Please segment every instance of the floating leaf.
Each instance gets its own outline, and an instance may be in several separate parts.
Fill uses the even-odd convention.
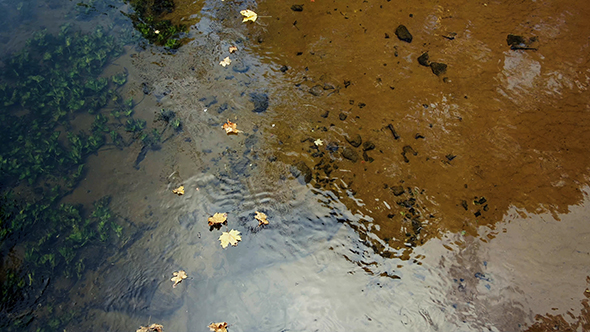
[[[254,11],[250,10],[243,10],[239,13],[244,17],[242,22],[245,22],[250,21],[255,22],[258,16]]]
[[[224,123],[222,127],[226,132],[226,134],[236,134],[243,131],[238,130],[237,128],[237,124],[232,122],[228,119],[226,123]]]
[[[320,146],[323,145],[323,141],[320,139],[318,139],[314,141],[314,143],[316,146]]]
[[[232,230],[229,232],[223,232],[221,236],[219,238],[222,247],[225,248],[230,244],[233,246],[237,246],[238,241],[242,241],[241,240],[240,232],[236,230]]]
[[[179,195],[179,196],[184,195],[185,191],[184,190],[184,186],[181,185],[181,186],[177,188],[172,190],[173,193]]]
[[[163,326],[159,324],[151,324],[151,325],[146,327],[142,326],[140,326],[140,329],[137,329],[136,332],[162,332],[163,328]]]
[[[231,60],[228,55],[228,57],[224,58],[219,64],[223,66],[224,67],[225,67],[231,64]]]
[[[230,46],[229,49],[228,49],[231,54],[232,54],[238,51],[238,48],[235,46]]]
[[[268,225],[269,223],[267,219],[267,215],[261,212],[256,211],[255,220],[256,218],[259,222],[259,226],[264,225]]]
[[[173,276],[170,280],[174,282],[173,287],[174,288],[183,280],[187,278],[187,275],[185,271],[181,270],[177,272],[173,272],[174,278]]]
[[[227,329],[228,325],[226,322],[223,322],[219,323],[212,323],[208,326],[212,332],[227,332]]]
[[[227,220],[227,213],[215,213],[213,216],[208,218],[208,225],[210,226],[219,225],[225,223]]]

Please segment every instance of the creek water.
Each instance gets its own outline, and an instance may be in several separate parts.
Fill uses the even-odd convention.
[[[173,53],[145,43],[130,46],[105,72],[125,70],[130,74],[122,92],[138,102],[134,113],[152,126],[160,109],[174,110],[182,121],[182,131],[150,150],[137,143],[123,149],[104,148],[87,159],[85,176],[63,202],[88,204],[109,194],[113,211],[137,230],[132,239],[76,280],[51,279],[48,295],[37,303],[40,318],[45,304],[82,308],[82,314],[62,328],[69,331],[132,331],[152,323],[162,324],[165,331],[206,331],[211,322],[228,322],[230,331],[588,331],[588,302],[590,277],[589,166],[590,117],[589,6],[578,1],[345,1],[178,1],[167,19],[190,24],[189,41]],[[13,19],[14,31],[1,33],[5,54],[16,51],[31,32],[43,27],[53,30],[68,19],[69,1],[58,6],[38,0],[32,8],[37,20]],[[125,21],[116,10],[74,22],[83,28]],[[219,236],[232,228],[242,233],[238,246],[220,247]],[[218,212],[228,213],[227,224],[218,229],[208,227],[207,218]],[[255,22],[242,22],[240,10],[252,9],[260,15]],[[170,279],[175,271],[184,270],[189,276],[173,289]],[[242,132],[228,136],[221,126],[230,119]],[[395,31],[402,24],[412,36],[411,42],[400,40]],[[268,215],[269,225],[259,226],[254,217],[256,210]],[[506,42],[509,35],[523,37],[519,45]],[[81,126],[89,120],[79,115],[72,125]],[[171,192],[182,184],[186,192],[180,197]],[[219,62],[229,56],[231,65],[223,67]]]

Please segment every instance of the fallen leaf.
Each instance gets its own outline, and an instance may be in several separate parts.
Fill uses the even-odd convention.
[[[228,49],[231,54],[236,53],[234,52],[238,51],[238,48],[235,46],[230,46],[229,49]]]
[[[228,119],[226,124],[225,122],[222,127],[226,132],[226,134],[236,134],[243,131],[238,130],[237,128],[237,124],[232,122]]]
[[[177,272],[173,272],[174,278],[173,276],[170,280],[174,282],[173,287],[174,288],[183,280],[187,278],[187,275],[185,271],[181,270]]]
[[[225,67],[231,64],[231,60],[228,55],[228,57],[224,58],[219,64],[223,66],[224,67]]]
[[[261,212],[256,211],[255,220],[256,218],[259,222],[259,226],[264,225],[268,225],[269,223],[267,219],[267,215]]]
[[[320,146],[323,145],[323,141],[320,139],[318,139],[314,141],[314,143],[316,146]]]
[[[232,230],[229,232],[223,232],[221,236],[219,238],[222,247],[225,248],[230,244],[233,246],[237,246],[238,241],[242,241],[241,240],[240,232],[236,230]]]
[[[227,332],[227,329],[228,325],[226,322],[223,322],[219,323],[212,323],[208,326],[212,332]]]
[[[250,10],[243,10],[239,13],[244,17],[242,22],[245,22],[250,21],[255,22],[258,16],[254,11]]]
[[[208,225],[211,226],[225,223],[227,220],[227,213],[215,213],[213,216],[208,218]]]
[[[184,186],[181,185],[181,186],[176,189],[174,189],[171,191],[175,194],[180,195],[178,196],[184,195],[185,191],[184,190]]]
[[[136,332],[162,332],[163,326],[159,324],[152,324],[148,327],[140,326],[140,329],[136,330]]]

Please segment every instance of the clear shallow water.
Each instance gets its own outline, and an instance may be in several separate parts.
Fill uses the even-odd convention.
[[[443,45],[432,38],[429,45],[415,41],[409,45],[399,42],[387,26],[390,37],[382,56],[382,31],[366,37],[354,24],[340,25],[334,16],[320,16],[329,4],[320,1],[304,5],[303,16],[282,4],[259,3],[260,24],[242,25],[237,10],[254,4],[201,3],[177,17],[200,17],[188,34],[194,39],[173,55],[157,49],[129,48],[112,68],[128,68],[129,80],[124,91],[141,103],[135,108],[136,115],[150,123],[161,108],[172,109],[183,119],[184,132],[171,136],[137,164],[142,145],[133,144],[123,150],[104,149],[88,158],[87,171],[79,186],[64,200],[89,204],[104,195],[112,195],[112,209],[138,231],[127,244],[76,282],[52,280],[50,285],[62,292],[49,292],[40,307],[54,302],[83,309],[65,328],[69,330],[134,330],[149,323],[162,323],[166,331],[203,331],[211,321],[228,321],[231,331],[399,330],[399,331],[522,331],[535,322],[535,315],[579,315],[585,298],[587,249],[584,66],[546,61],[549,54],[570,60],[584,58],[579,51],[565,54],[557,47],[545,44],[538,54],[510,51],[505,43],[506,32],[483,29],[479,8],[457,5],[453,10],[474,15],[469,29],[454,21],[446,30],[465,32],[456,44]],[[443,8],[426,6],[409,8],[422,23],[408,24],[418,40],[439,35]],[[344,147],[350,147],[344,137],[357,132],[378,147],[370,153],[375,162],[352,162],[339,155]],[[238,247],[219,247],[220,230],[210,231],[205,220],[215,212],[229,212],[227,229],[236,229],[243,234]],[[418,245],[410,250],[406,233],[413,228],[400,212],[411,213],[395,202],[415,198],[414,208],[423,217]],[[377,4],[338,12],[369,28],[389,17],[378,13]],[[423,50],[450,64],[447,82],[418,65],[415,59]],[[528,13],[542,12],[546,20],[562,22],[561,30],[582,31],[577,19],[568,25],[538,5],[513,4]],[[367,65],[377,54],[389,63],[393,52],[400,51],[400,59],[393,73],[385,75],[380,65]],[[302,161],[311,167],[312,183],[305,185],[303,177],[295,178],[292,165]],[[315,166],[323,157],[340,166],[328,175],[328,187]],[[537,25],[536,33],[555,41],[560,24]],[[486,196],[491,208],[482,218],[471,217],[479,208],[471,202]],[[244,134],[227,136],[220,127],[228,118],[237,123]],[[420,153],[407,164],[401,156],[402,147],[410,143]],[[185,269],[190,278],[172,289],[172,272]],[[251,94],[269,97],[269,108],[260,114]],[[237,45],[232,67],[224,68],[217,63],[230,54],[226,48]],[[259,228],[253,217],[256,210],[269,215],[270,225]],[[400,199],[382,184],[410,186]],[[402,137],[399,144],[383,126],[392,122]],[[170,191],[183,183],[187,194],[177,197]],[[408,19],[408,7],[392,17],[401,22]],[[538,116],[530,111],[542,106],[551,116]],[[508,9],[497,4],[493,17],[502,16]],[[535,135],[529,124],[541,124],[543,135]],[[326,145],[315,148],[308,138],[322,139]],[[317,96],[308,91],[320,83],[323,92]],[[416,132],[426,133],[426,143],[414,138]],[[514,22],[522,17],[506,15],[503,22]],[[575,6],[566,2],[562,13],[570,13]],[[459,156],[456,161],[443,162],[449,153]],[[336,46],[330,46],[326,36],[332,36]],[[532,33],[521,28],[509,32]],[[382,91],[401,91],[393,96]]]

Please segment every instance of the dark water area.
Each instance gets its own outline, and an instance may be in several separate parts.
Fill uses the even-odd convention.
[[[578,1],[413,2],[379,1],[131,1],[125,2],[92,0],[80,2],[0,2],[7,17],[7,29],[0,33],[2,111],[0,274],[3,300],[0,309],[0,326],[9,331],[132,331],[151,324],[163,324],[163,331],[206,331],[212,322],[228,322],[230,331],[589,331],[590,245],[588,166],[590,66],[588,60],[589,6]],[[222,249],[219,238],[231,230],[240,231],[241,241]],[[227,213],[227,223],[210,227],[207,220],[216,213]],[[255,22],[243,22],[239,11],[249,9],[259,14]],[[184,271],[188,277],[173,287],[173,272]],[[233,121],[240,132],[228,135],[222,125]],[[259,211],[267,215],[269,223],[263,226],[255,217]]]

